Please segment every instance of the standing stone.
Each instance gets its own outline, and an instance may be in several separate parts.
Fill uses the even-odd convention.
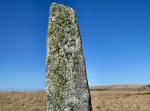
[[[86,73],[86,69],[85,62],[82,50],[82,43],[80,35],[79,28],[77,24],[77,21],[74,10],[72,8],[59,4],[53,3],[51,6],[50,19],[48,29],[48,47],[47,62],[46,60],[47,65],[46,90],[46,111],[91,111],[91,102],[90,95],[87,78]]]

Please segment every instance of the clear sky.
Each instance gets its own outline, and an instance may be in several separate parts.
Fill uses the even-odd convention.
[[[74,8],[77,15],[83,42],[83,48],[86,61],[87,69],[87,74],[90,85],[97,85],[120,84],[145,84],[150,83],[150,2],[147,0],[78,0],[54,0],[56,2],[65,4]],[[45,81],[46,75],[45,71],[46,49],[47,27],[48,26],[49,8],[50,4],[54,1],[44,0],[0,0],[0,90],[40,90],[45,88]]]

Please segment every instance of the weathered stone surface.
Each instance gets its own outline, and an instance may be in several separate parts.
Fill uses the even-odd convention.
[[[91,102],[89,89],[86,75],[86,71],[85,62],[82,50],[82,46],[80,34],[74,10],[72,8],[59,4],[53,3],[51,6],[50,18],[49,22],[48,31],[48,40],[47,63],[47,67],[46,88],[46,110],[49,111],[91,111]]]

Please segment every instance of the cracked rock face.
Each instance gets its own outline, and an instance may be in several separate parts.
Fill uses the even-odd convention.
[[[46,70],[47,74],[46,81],[46,111],[91,111],[91,102],[89,89],[87,79],[85,62],[82,50],[82,43],[78,25],[77,22],[74,10],[72,8],[59,4],[53,3],[51,6],[50,18],[49,22],[48,31],[48,45],[47,58],[46,65],[47,69]]]

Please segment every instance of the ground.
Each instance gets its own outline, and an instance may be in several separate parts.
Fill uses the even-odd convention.
[[[130,87],[126,87],[120,88],[120,85],[119,88],[106,87],[98,88],[100,87],[92,88],[91,90],[91,94],[93,111],[150,111],[150,93],[149,86],[141,86],[137,88]],[[45,111],[45,93],[43,92],[1,92],[0,95],[0,111]]]
[[[96,111],[150,111],[150,92],[142,91],[144,92],[132,91],[91,91],[93,106],[93,110]]]
[[[45,111],[45,97],[44,92],[27,92],[29,93],[25,92],[11,92],[7,93],[9,92],[6,93],[2,92],[4,93],[0,93],[0,111]]]

